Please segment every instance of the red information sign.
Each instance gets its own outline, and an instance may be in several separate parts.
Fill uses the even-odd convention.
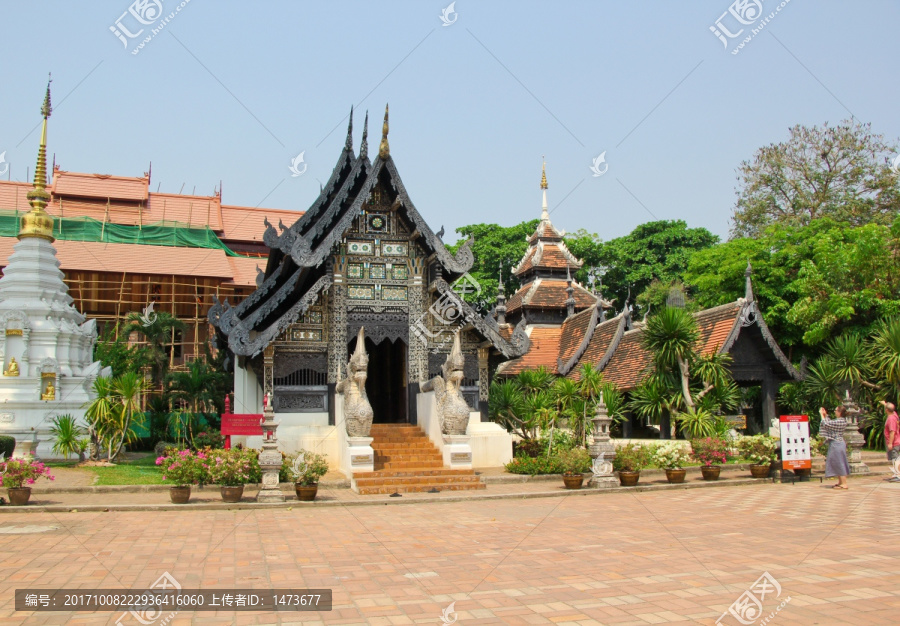
[[[225,449],[230,449],[230,439],[232,435],[257,435],[261,436],[263,434],[261,424],[263,418],[263,414],[230,414],[230,402],[228,397],[225,398],[225,412],[221,417],[221,433],[225,438]]]
[[[802,469],[812,469],[809,427],[809,420],[807,415],[780,416],[781,453],[783,469],[789,470]]]

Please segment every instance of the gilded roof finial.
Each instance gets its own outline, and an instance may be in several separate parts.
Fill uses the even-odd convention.
[[[360,150],[360,158],[364,159],[368,159],[368,141],[367,137],[368,129],[368,111],[366,111],[365,119]]]
[[[540,189],[545,190],[549,187],[548,186],[546,175],[546,168],[545,170],[546,163],[544,159],[542,167],[542,173]],[[543,156],[542,159],[543,161]]]
[[[345,143],[345,150],[352,150],[352,143],[353,121],[353,106],[351,105],[347,135]]]
[[[541,187],[542,191],[542,209],[541,218],[542,222],[549,222],[549,215],[547,199],[547,190],[548,186],[546,176],[546,163],[543,156],[542,157],[543,162],[542,169]]]
[[[390,155],[390,150],[387,137],[388,137],[389,125],[388,121],[389,113],[389,106],[386,105],[382,133],[382,138],[379,149],[379,155],[383,160],[388,158]]]
[[[46,190],[47,167],[46,158],[47,134],[47,121],[52,112],[50,90],[51,77],[48,81],[46,93],[41,109],[43,119],[40,143],[32,190],[28,191],[27,197],[32,209],[21,218],[18,239],[33,237],[41,238],[53,242],[53,218],[46,213],[45,209],[50,200],[50,195]]]

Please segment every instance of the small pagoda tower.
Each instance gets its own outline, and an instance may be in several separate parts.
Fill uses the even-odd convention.
[[[552,223],[549,216],[547,196],[548,185],[546,173],[546,163],[543,163],[541,176],[542,204],[541,219],[535,231],[528,239],[528,248],[513,272],[520,281],[521,287],[509,300],[506,306],[506,322],[515,325],[524,317],[528,326],[539,325],[561,325],[566,318],[595,304],[598,298],[571,278],[584,264],[568,250],[564,241],[564,232],[557,229]]]
[[[17,243],[0,280],[0,361],[2,368],[0,379],[0,434],[11,435],[17,438],[16,456],[34,451],[37,455],[51,456],[52,443],[48,437],[52,418],[65,413],[83,419],[83,406],[92,396],[92,382],[101,372],[101,363],[92,361],[93,347],[97,337],[95,320],[89,321],[73,307],[54,248],[53,219],[46,211],[51,196],[46,189],[47,166],[46,162],[47,124],[51,111],[49,82],[41,111],[43,121],[33,188],[26,196],[32,209],[21,218]]]

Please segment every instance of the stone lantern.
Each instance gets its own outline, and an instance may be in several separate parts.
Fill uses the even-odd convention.
[[[283,502],[285,498],[279,487],[279,475],[282,465],[282,456],[278,449],[276,432],[278,423],[275,421],[274,408],[271,401],[271,393],[265,396],[263,419],[261,423],[263,440],[262,449],[259,455],[259,465],[262,472],[262,482],[260,491],[257,497],[257,502]]]
[[[861,411],[858,404],[852,399],[848,389],[845,393],[845,397],[842,403],[846,410],[846,415],[847,427],[844,434],[844,438],[846,443],[848,460],[851,474],[862,474],[869,473],[869,467],[862,461],[861,450],[865,443],[865,438],[859,430],[860,424]]]
[[[609,416],[601,391],[599,402],[592,420],[593,428],[592,441],[589,450],[592,460],[592,469],[593,475],[590,482],[591,486],[597,488],[609,488],[618,486],[618,482],[613,475],[612,460],[615,454],[615,446],[610,437],[610,427],[612,420]]]

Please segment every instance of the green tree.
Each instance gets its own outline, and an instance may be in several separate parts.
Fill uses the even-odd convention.
[[[900,188],[897,175],[890,169],[890,160],[897,152],[897,143],[889,144],[882,135],[871,133],[871,125],[849,120],[834,126],[793,126],[788,140],[759,148],[752,160],[742,162],[738,170],[739,180],[738,197],[733,215],[732,236],[737,237],[759,237],[769,225],[805,226],[822,217],[828,217],[844,225],[859,226],[870,223],[890,224],[900,208]]]
[[[172,398],[183,402],[192,413],[208,413],[214,412],[224,396],[226,375],[222,372],[214,370],[202,357],[190,362],[186,371],[180,371],[170,372],[167,377],[168,390]]]
[[[151,363],[150,352],[146,346],[136,345],[129,345],[126,340],[127,334],[118,335],[118,326],[108,326],[98,339],[94,348],[94,358],[100,361],[102,365],[111,367],[113,376],[117,376],[130,371],[137,372]]]
[[[472,249],[476,260],[468,273],[479,283],[481,290],[479,295],[467,294],[466,300],[474,303],[478,301],[486,308],[491,308],[496,300],[501,264],[503,268],[503,277],[507,298],[519,288],[518,282],[512,274],[512,269],[519,263],[527,248],[527,238],[532,236],[540,220],[531,220],[509,227],[503,227],[496,224],[475,224],[459,228],[455,231],[462,237],[459,242],[449,247],[454,254],[468,237],[474,238]]]
[[[175,332],[184,330],[185,324],[168,312],[161,311],[148,315],[136,312],[132,312],[127,315],[128,323],[123,332],[127,335],[136,331],[143,335],[147,344],[151,366],[151,376],[155,386],[162,384],[168,372],[169,362],[169,352]]]
[[[655,280],[667,285],[681,280],[691,258],[697,251],[709,249],[718,242],[718,237],[704,228],[689,228],[683,220],[660,220],[639,225],[628,235],[597,244],[597,252],[590,251],[589,242],[583,235],[574,241],[567,240],[571,244],[571,249],[589,259],[575,277],[582,282],[587,280],[590,266],[599,266],[607,268],[602,280],[604,297],[615,299],[617,307],[621,308],[630,292],[633,303]]]

